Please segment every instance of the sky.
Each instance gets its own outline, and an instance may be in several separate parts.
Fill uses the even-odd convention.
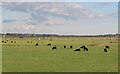
[[[114,33],[118,33],[118,3],[116,2],[3,2],[2,5],[2,7],[0,7],[0,12],[2,12],[1,16],[2,14],[2,32],[5,33],[12,33],[30,33],[49,34],[68,34],[73,35],[92,34],[105,34]]]

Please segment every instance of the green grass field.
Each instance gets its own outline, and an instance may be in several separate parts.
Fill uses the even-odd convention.
[[[4,40],[8,39],[9,41],[6,43],[2,43],[2,71],[5,72],[118,72],[118,43],[117,38],[93,37],[50,37],[42,39],[39,41],[39,46],[37,47],[35,47],[35,42],[36,44],[38,40],[37,36],[36,38],[30,37],[22,39],[15,37],[11,37],[7,38],[3,38],[3,40]],[[84,52],[83,50],[79,51],[73,51],[77,48],[79,48],[83,45],[87,46],[89,50]],[[104,47],[109,44],[110,48],[106,54],[104,51]],[[10,43],[10,40],[15,40],[18,43]],[[54,46],[58,47],[57,48],[57,50],[54,50],[50,49]],[[53,46],[45,46],[49,43],[53,44],[51,45]],[[71,44],[73,47],[73,49],[68,48]],[[27,43],[27,41],[31,41],[32,39],[33,43]],[[67,47],[65,50],[63,47],[65,44]],[[114,43],[109,43],[112,42]]]

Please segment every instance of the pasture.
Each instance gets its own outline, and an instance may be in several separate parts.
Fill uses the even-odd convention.
[[[118,72],[118,42],[117,38],[113,37],[46,37],[42,38],[42,36],[39,41],[38,39],[40,38],[36,37],[26,37],[22,39],[23,38],[13,37],[6,37],[8,38],[3,38],[4,41],[8,40],[8,42],[6,43],[2,43],[2,71],[5,72]],[[81,48],[81,51],[73,51],[76,49],[82,47],[80,46],[85,45],[88,49],[88,51],[83,51]],[[108,48],[108,52],[104,52],[104,48],[107,44],[110,48],[109,50]],[[52,46],[53,47],[56,46],[57,48],[57,50],[52,50]],[[11,40],[16,41],[16,43],[12,43],[10,42]],[[49,43],[53,44],[51,46],[47,46],[48,42]],[[34,41],[31,43],[27,43],[27,41]],[[38,42],[39,45],[37,46],[34,45]],[[70,48],[70,45],[74,46],[72,47],[74,48]],[[66,45],[66,48],[64,48],[64,45]]]

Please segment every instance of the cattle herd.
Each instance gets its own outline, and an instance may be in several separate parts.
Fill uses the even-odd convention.
[[[2,41],[2,43],[7,43],[8,41],[9,40],[5,41]],[[11,41],[11,43],[16,43],[16,41]]]
[[[82,48],[84,51],[88,51],[88,48],[86,46],[82,46],[82,47],[76,49],[73,51],[81,51]],[[105,46],[104,51],[105,52],[107,52],[107,49],[111,48],[109,46]],[[52,50],[57,49],[57,47],[55,45],[53,48],[52,46]],[[51,46],[53,44],[49,43],[48,42],[47,46]],[[63,48],[66,48],[68,46],[64,45]],[[71,50],[73,47],[71,44],[70,46]],[[36,43],[35,46],[38,46],[38,43]]]
[[[88,48],[86,46],[82,46],[82,47],[76,49],[73,51],[81,51],[81,49],[85,51],[88,51]],[[109,46],[105,46],[104,51],[104,52],[108,52],[106,51],[110,49],[110,47]],[[53,49],[51,50],[55,50],[56,49],[57,51],[57,47],[55,46],[51,48]],[[7,39],[6,41],[2,41],[2,43],[7,43],[8,41]],[[48,43],[47,46],[52,46],[52,44],[50,43]],[[27,41],[27,43],[33,43],[33,41]],[[71,49],[74,47],[71,45],[68,47]],[[16,41],[9,41],[12,43],[16,43]],[[39,46],[39,43],[36,43],[35,46]],[[65,46],[64,44],[63,48],[67,48],[66,44]],[[42,41],[42,43],[43,43],[43,42]]]

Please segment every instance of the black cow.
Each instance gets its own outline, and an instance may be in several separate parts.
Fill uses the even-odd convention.
[[[10,42],[13,43],[13,41]]]
[[[107,49],[105,47],[104,52],[107,52]]]
[[[85,47],[84,50],[88,51],[88,48]]]
[[[79,47],[84,49],[85,52],[85,50],[88,51],[88,50],[89,49],[84,46],[81,47]]]
[[[38,43],[36,43],[35,46],[38,46]]]
[[[71,45],[70,48],[73,48]]]
[[[76,49],[73,51],[80,51],[80,49]]]
[[[104,47],[109,49],[111,47],[108,46],[106,46]]]
[[[52,50],[57,49],[57,47],[52,47]]]
[[[85,46],[81,46],[83,47],[79,47],[81,48],[85,48]]]
[[[63,47],[66,48],[66,46]]]
[[[23,37],[18,37],[21,38],[25,38]]]
[[[47,46],[51,46],[51,43],[50,43],[48,44],[47,45]]]
[[[4,43],[4,41],[1,42]]]

